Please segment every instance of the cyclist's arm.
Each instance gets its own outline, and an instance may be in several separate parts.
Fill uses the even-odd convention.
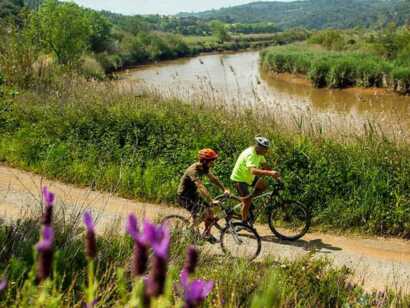
[[[195,184],[202,198],[210,203],[214,202],[209,192],[202,182],[203,181],[197,180],[196,179]]]
[[[221,190],[225,192],[227,190],[224,186],[223,184],[216,176],[209,172],[207,175],[207,176],[212,183],[221,189]]]
[[[279,172],[270,170],[266,170],[254,167],[251,167],[250,170],[253,175],[258,176],[270,176],[275,178],[279,178],[280,176]]]

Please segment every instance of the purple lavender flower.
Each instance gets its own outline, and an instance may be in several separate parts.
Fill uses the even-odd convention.
[[[138,224],[136,216],[134,214],[130,214],[127,221],[126,228],[127,231],[134,241],[136,241],[139,239],[140,233],[138,228]]]
[[[43,186],[42,192],[43,196],[43,200],[47,207],[48,206],[53,206],[55,198],[55,194],[47,190],[49,189],[45,186],[44,188]]]
[[[144,221],[144,231],[143,235],[141,239],[144,243],[149,243],[151,246],[156,256],[165,260],[167,260],[169,251],[170,235],[169,230],[165,226],[161,225],[157,226],[147,221]]]
[[[94,259],[96,257],[97,253],[96,243],[95,228],[92,217],[90,211],[89,213],[88,211],[84,213],[83,219],[87,230],[86,237],[86,254],[90,259]]]
[[[8,284],[8,282],[7,278],[4,277],[0,282],[0,294],[4,292],[3,291],[7,288]]]
[[[87,303],[83,306],[86,308],[93,308],[97,305],[98,301],[98,299],[94,299],[91,303]]]
[[[198,307],[205,298],[209,295],[213,288],[213,281],[205,281],[200,279],[189,282],[189,275],[187,271],[183,270],[180,276],[180,283],[183,289],[185,305],[184,308],[191,308]]]
[[[148,243],[144,242],[144,240],[138,228],[137,218],[134,214],[130,214],[127,221],[126,229],[134,241],[133,252],[133,256],[132,260],[131,269],[132,277],[140,276],[144,274],[147,268],[148,254]]]
[[[146,294],[150,297],[157,297],[163,294],[164,290],[167,270],[167,260],[160,257],[154,254],[151,260],[151,269],[147,278],[145,282],[145,290]]]
[[[87,232],[95,232],[95,226],[90,212],[88,211],[86,211],[83,216],[83,221],[87,229]]]
[[[43,229],[42,240],[36,245],[36,249],[41,253],[49,250],[53,248],[52,247],[54,239],[54,233],[53,228],[49,226],[45,226]]]
[[[196,266],[198,262],[198,253],[197,249],[193,246],[189,246],[187,250],[184,266],[184,271],[185,269],[188,273],[189,274],[193,274],[195,270]]]
[[[43,225],[50,225],[52,221],[52,217],[53,207],[55,196],[53,193],[49,192],[47,187],[43,187],[42,192],[43,197],[43,201],[45,205],[45,210],[43,214],[42,221]]]
[[[144,223],[144,233],[142,239],[145,242],[149,242],[153,250],[154,254],[151,261],[151,269],[147,280],[146,281],[145,287],[147,295],[151,297],[157,297],[163,293],[166,279],[168,257],[169,251],[170,235],[169,231],[166,227],[161,225],[157,226],[146,221]]]
[[[46,279],[50,276],[51,272],[53,254],[53,250],[54,232],[51,226],[44,226],[43,231],[42,239],[36,246],[36,248],[39,253],[39,257],[37,273],[36,281],[39,283]]]

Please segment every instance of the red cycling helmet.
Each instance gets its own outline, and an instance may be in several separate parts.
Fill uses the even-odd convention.
[[[209,148],[205,148],[205,149],[200,150],[198,154],[200,160],[214,160],[218,158],[218,154],[214,150]]]

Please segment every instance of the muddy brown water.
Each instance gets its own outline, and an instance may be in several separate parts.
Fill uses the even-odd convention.
[[[198,100],[219,103],[238,109],[245,109],[250,108],[256,112],[271,115],[276,122],[286,122],[288,126],[331,132],[341,135],[348,134],[360,134],[367,130],[372,129],[402,140],[407,140],[410,133],[410,97],[400,95],[379,89],[352,89],[340,90],[318,89],[313,88],[308,80],[287,75],[278,75],[274,76],[260,71],[259,58],[259,52],[253,51],[230,54],[223,54],[205,55],[193,58],[164,62],[159,64],[145,66],[125,72],[122,76],[127,80],[133,83],[139,88],[149,89],[166,97],[177,97],[186,100]]]

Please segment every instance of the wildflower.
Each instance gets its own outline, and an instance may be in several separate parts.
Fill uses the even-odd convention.
[[[130,214],[127,222],[126,229],[127,231],[134,241],[133,254],[132,264],[131,268],[131,272],[133,277],[140,276],[144,274],[147,268],[148,252],[148,244],[144,240],[138,229],[137,219],[134,214]]]
[[[189,246],[187,250],[186,257],[184,265],[184,269],[189,273],[187,274],[193,274],[195,270],[198,260],[198,251],[193,246]]]
[[[146,221],[144,224],[144,229],[143,240],[149,242],[153,250],[154,254],[152,258],[151,265],[151,269],[147,280],[146,281],[146,292],[148,296],[153,297],[157,297],[163,293],[165,284],[169,249],[170,238],[170,234],[168,229],[162,225],[158,226],[152,224]]]
[[[95,227],[93,222],[92,217],[90,212],[85,212],[83,218],[84,223],[86,226],[87,231],[86,238],[86,254],[90,259],[94,259],[95,258],[97,253],[96,244]]]
[[[84,306],[86,307],[84,308],[92,308],[96,307],[96,306],[98,302],[97,298],[96,300],[95,298],[92,302],[88,303],[87,302]]]
[[[191,308],[198,307],[205,298],[209,295],[213,288],[213,281],[205,281],[200,279],[189,282],[189,273],[184,269],[180,275],[180,284],[183,289],[185,305],[184,308]]]
[[[52,221],[52,214],[55,196],[53,193],[49,192],[47,187],[46,186],[42,188],[43,202],[45,205],[45,210],[43,214],[42,221],[43,225],[50,225]]]
[[[0,282],[0,294],[7,288],[8,282],[7,278],[3,278]]]
[[[54,232],[51,226],[45,226],[43,230],[43,234],[42,239],[36,246],[36,248],[39,253],[39,258],[37,274],[37,282],[40,282],[46,279],[50,276],[51,272],[53,254],[53,250]]]
[[[167,261],[169,251],[170,235],[169,231],[164,225],[157,226],[147,221],[144,221],[144,232],[141,238],[144,243],[149,243],[154,251],[154,255]]]

